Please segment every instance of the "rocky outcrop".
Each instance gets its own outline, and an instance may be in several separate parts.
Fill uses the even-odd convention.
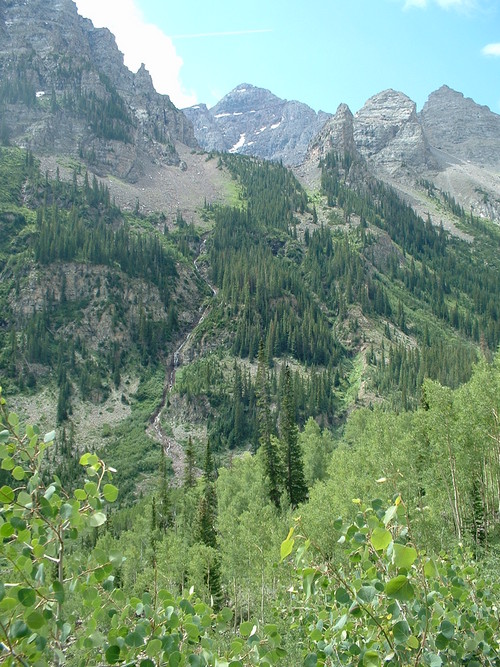
[[[470,98],[465,98],[463,94],[453,90],[447,86],[443,86],[430,95],[419,115],[420,122],[430,143],[435,148],[448,153],[455,157],[481,164],[500,165],[500,115],[494,113],[486,106],[479,105]]]
[[[334,118],[330,119],[312,142],[308,152],[307,164],[317,163],[330,150],[362,158],[373,175],[390,183],[423,216],[433,208],[421,181],[433,183],[437,190],[450,196],[467,211],[494,220],[500,220],[500,184],[498,178],[498,169],[500,165],[500,116],[444,85],[432,94],[418,115],[413,101],[401,92],[386,90],[370,98],[354,118],[345,104],[340,106]],[[432,211],[436,220],[443,219],[443,206]],[[357,160],[358,176],[363,173]]]
[[[151,164],[179,164],[180,160],[175,149],[175,142],[179,141],[191,147],[197,147],[192,125],[167,97],[156,92],[149,74],[143,66],[135,75],[127,69],[113,36],[107,29],[96,29],[90,20],[80,17],[73,0],[11,0],[0,4],[0,96],[3,102],[3,110],[0,122],[4,139],[43,154],[67,154],[84,160],[97,173],[109,173],[133,181],[148,170]]]
[[[370,98],[355,116],[353,125],[354,141],[361,155],[371,164],[393,175],[404,170],[422,170],[431,166],[432,162],[431,151],[416,112],[416,104],[403,93],[392,90],[386,90]]]
[[[304,159],[309,143],[320,130],[330,115],[323,112],[317,113],[301,102],[282,100],[265,89],[242,83],[224,97],[220,102],[210,109],[203,105],[198,105],[183,110],[193,123],[196,137],[201,146],[207,151],[216,150],[251,155],[272,160],[282,160],[285,165],[297,165]]]
[[[225,152],[230,147],[224,137],[223,127],[217,121],[204,103],[184,109],[183,111],[186,117],[191,121],[198,143],[207,151]]]
[[[334,116],[330,117],[326,122],[323,127],[310,144],[308,152],[308,157],[318,161],[331,151],[341,154],[348,153],[352,155],[358,155],[358,150],[354,140],[353,115],[351,111],[347,105],[342,103],[339,106]]]

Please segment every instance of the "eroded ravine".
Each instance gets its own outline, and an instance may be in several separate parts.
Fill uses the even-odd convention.
[[[184,363],[183,351],[195,333],[197,328],[201,325],[211,311],[212,303],[208,304],[194,321],[192,325],[180,342],[175,350],[169,357],[165,370],[165,383],[161,401],[150,417],[147,433],[163,446],[165,455],[170,458],[174,475],[172,483],[175,487],[181,483],[184,475],[185,461],[184,448],[176,439],[166,434],[161,423],[161,418],[168,403],[168,398],[175,384],[176,372]],[[193,263],[195,272],[209,287],[213,296],[217,295],[217,290],[200,271],[198,264],[199,257],[206,252],[206,238],[200,245],[198,254]]]

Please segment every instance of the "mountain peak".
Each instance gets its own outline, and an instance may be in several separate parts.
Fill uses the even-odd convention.
[[[158,164],[180,164],[180,159],[173,146],[177,140],[192,147],[196,146],[192,128],[181,112],[175,108],[167,95],[160,95],[155,91],[151,77],[143,64],[135,75],[126,67],[113,35],[107,28],[95,28],[91,21],[80,16],[73,0],[13,0],[0,3],[0,26],[2,37],[0,52],[0,78],[3,84],[16,84],[20,77],[25,83],[23,96],[11,94],[4,100],[10,112],[4,116],[5,132],[11,142],[44,154],[65,154],[82,159],[97,173],[110,173],[131,181],[136,180],[152,161]],[[44,98],[50,95],[52,101],[49,106]]]
[[[348,105],[342,102],[338,107],[335,115],[328,119],[321,130],[312,142],[309,148],[308,155],[308,159],[312,159],[318,161],[328,153],[332,151],[342,154],[349,153],[353,155],[358,152],[354,141],[353,128],[353,115]]]
[[[473,99],[466,97],[461,93],[444,85],[430,94],[419,116],[425,131],[432,145],[439,149],[449,152],[461,159],[481,162],[493,165],[500,165],[500,115],[494,113],[486,106],[477,104]]]
[[[371,97],[359,111],[354,115],[354,140],[361,154],[368,160],[390,174],[394,174],[401,170],[403,164],[418,168],[429,163],[429,151],[426,139],[416,113],[416,104],[404,93],[391,89],[387,89]]]
[[[415,112],[416,106],[415,102],[410,99],[405,93],[391,89],[386,89],[370,97],[365,104],[356,114],[357,119],[371,113],[378,109],[386,115],[392,115],[395,111],[399,114],[410,114]]]
[[[198,105],[183,110],[193,123],[197,139],[205,150],[215,150],[254,155],[265,159],[282,160],[285,165],[299,164],[304,158],[310,141],[315,136],[330,115],[322,112],[317,113],[305,104],[295,101],[289,101],[279,98],[268,90],[246,83],[241,83],[222,98],[215,106],[208,110],[205,105]]]
[[[256,90],[259,88],[258,87],[248,83],[241,83],[234,88],[232,92],[242,92],[240,93],[247,92],[252,90]]]

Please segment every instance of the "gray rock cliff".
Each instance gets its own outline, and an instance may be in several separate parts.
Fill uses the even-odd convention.
[[[172,103],[169,97],[156,92],[148,72],[142,67],[135,75],[126,68],[113,36],[107,29],[96,29],[91,21],[78,15],[75,3],[71,0],[6,0],[0,4],[0,121],[4,139],[42,154],[68,154],[84,160],[96,173],[109,173],[133,181],[148,169],[148,164],[178,164],[180,160],[175,149],[175,142],[179,141],[191,147],[197,146],[192,125]]]
[[[277,97],[267,90],[247,84],[240,84],[210,109],[203,105],[198,105],[183,110],[193,123],[197,140],[205,150],[225,151],[251,155],[272,160],[282,160],[285,165],[297,165],[304,159],[309,143],[319,131],[330,116],[323,112],[317,113],[305,104],[295,101],[288,101]]]
[[[449,153],[455,157],[483,164],[500,165],[500,115],[494,113],[486,106],[479,105],[470,98],[465,98],[463,94],[453,90],[447,86],[443,86],[430,95],[419,115],[419,119],[429,141],[435,148]]]
[[[415,103],[403,93],[392,90],[385,90],[369,99],[362,108],[355,114],[353,126],[354,141],[361,155],[371,164],[391,174],[395,174],[405,168],[420,170],[431,166],[432,158],[428,142],[418,118]]]
[[[442,220],[443,207],[437,206],[434,210],[422,182],[432,183],[440,191],[454,198],[466,211],[495,220],[500,220],[500,180],[498,176],[500,165],[500,116],[444,85],[431,94],[421,112],[417,114],[415,103],[403,93],[392,90],[383,91],[369,99],[353,118],[345,104],[340,106],[334,118],[330,119],[311,143],[306,161],[310,164],[320,159],[331,150],[341,153],[347,152],[363,159],[369,171],[375,176],[390,183],[422,216],[432,212],[436,220]]]
[[[308,151],[308,157],[319,161],[322,158],[328,153],[332,151],[342,154],[347,153],[354,155],[358,154],[358,150],[354,138],[354,120],[352,112],[346,104],[342,103],[339,106],[334,116],[330,117],[326,122],[321,130],[311,142]]]

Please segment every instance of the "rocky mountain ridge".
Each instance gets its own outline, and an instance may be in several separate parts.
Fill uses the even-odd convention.
[[[11,0],[0,3],[0,143],[20,145],[47,159],[68,158],[100,176],[112,175],[139,188],[119,201],[126,205],[144,190],[149,191],[164,167],[178,166],[185,170],[191,162],[185,155],[200,146],[207,151],[234,152],[276,161],[315,174],[310,186],[318,188],[318,159],[331,149],[359,156],[374,176],[392,184],[421,215],[440,215],[425,183],[453,198],[466,211],[500,221],[500,116],[446,86],[432,93],[420,113],[411,99],[402,92],[387,90],[373,95],[355,115],[342,103],[335,114],[315,111],[302,102],[282,100],[269,91],[246,83],[239,85],[212,108],[200,104],[180,112],[166,95],[158,94],[144,65],[135,74],[126,68],[111,31],[94,27],[91,21],[79,16],[74,0]]]
[[[390,391],[403,406],[418,398],[400,387],[403,376],[413,393],[432,365],[438,380],[459,382],[474,359],[474,347],[483,340],[492,349],[498,348],[497,304],[498,234],[470,217],[468,243],[448,243],[447,235],[421,219],[368,172],[393,184],[424,217],[431,209],[432,188],[418,181],[450,177],[450,165],[469,179],[476,168],[479,185],[486,172],[495,178],[494,165],[486,169],[445,153],[447,137],[431,142],[414,104],[405,94],[390,90],[377,94],[354,116],[346,104],[325,119],[298,102],[287,102],[245,83],[213,110],[199,109],[212,123],[213,149],[237,153],[261,149],[269,159],[288,161],[301,152],[302,168],[310,166],[316,180],[305,191],[290,170],[270,161],[242,160],[234,155],[207,155],[196,149],[192,126],[167,98],[156,94],[146,68],[129,73],[109,31],[96,29],[78,15],[71,0],[26,3],[0,0],[0,130],[11,143],[31,148],[40,161],[16,149],[0,147],[0,181],[5,209],[0,210],[0,265],[1,273],[0,368],[12,381],[40,387],[52,382],[53,421],[65,422],[73,409],[78,417],[78,438],[88,440],[88,414],[93,412],[93,442],[100,447],[111,435],[107,412],[123,415],[132,403],[152,406],[145,417],[169,456],[172,436],[182,444],[194,432],[201,442],[252,443],[254,436],[234,410],[233,356],[250,379],[260,341],[265,337],[268,361],[292,359],[297,378],[309,376],[310,399],[302,389],[303,413],[313,405],[324,426],[341,422],[343,411],[378,402]],[[129,479],[137,479],[151,445],[141,429],[126,426],[115,441],[133,450],[136,460],[122,448],[116,459],[129,465]],[[179,358],[185,366],[186,396],[170,394]],[[145,367],[156,375],[147,389],[141,386]],[[481,116],[484,128],[496,127],[486,111]],[[319,165],[323,157],[325,171],[320,195]],[[438,199],[431,218],[439,226]],[[404,357],[386,353],[393,345]],[[192,392],[199,378],[208,383]],[[169,427],[162,436],[160,418]],[[225,388],[212,394],[215,382]],[[432,125],[432,103],[426,122]],[[454,93],[460,115],[460,95]]]
[[[453,90],[446,85],[431,94],[418,116],[430,143],[436,149],[450,153],[455,157],[486,165],[496,167],[500,166],[500,115],[491,112],[487,106],[478,105],[470,98],[465,98],[463,94]]]
[[[109,30],[94,28],[92,22],[78,15],[75,3],[71,0],[11,0],[0,5],[0,124],[3,143],[10,142],[30,149],[41,155],[60,154],[81,158],[97,173],[109,173],[134,182],[155,164],[181,164],[174,143],[179,141],[193,148],[197,147],[191,123],[173,104],[168,96],[156,93],[149,73],[142,66],[135,75],[125,67],[122,54]]]
[[[193,122],[196,138],[205,150],[218,150],[248,154],[272,160],[280,160],[291,166],[301,165],[299,173],[310,167],[330,150],[349,153],[362,159],[373,174],[395,186],[422,215],[429,207],[421,185],[425,180],[453,198],[468,211],[473,210],[474,214],[500,221],[500,116],[446,86],[431,94],[422,111],[417,113],[416,104],[404,93],[389,89],[372,96],[354,116],[348,106],[342,103],[334,115],[314,111],[307,106],[280,100],[269,91],[242,83],[210,110],[203,104],[184,111]],[[312,137],[306,148],[305,137]],[[287,113],[291,108],[295,113]]]
[[[330,115],[321,111],[317,113],[305,104],[297,101],[282,100],[267,90],[245,83],[235,88],[210,109],[203,104],[184,109],[184,113],[192,121],[197,139],[202,147],[208,151],[231,152],[257,156],[264,159],[281,160],[287,167],[298,164],[303,160],[310,142],[320,130]]]

